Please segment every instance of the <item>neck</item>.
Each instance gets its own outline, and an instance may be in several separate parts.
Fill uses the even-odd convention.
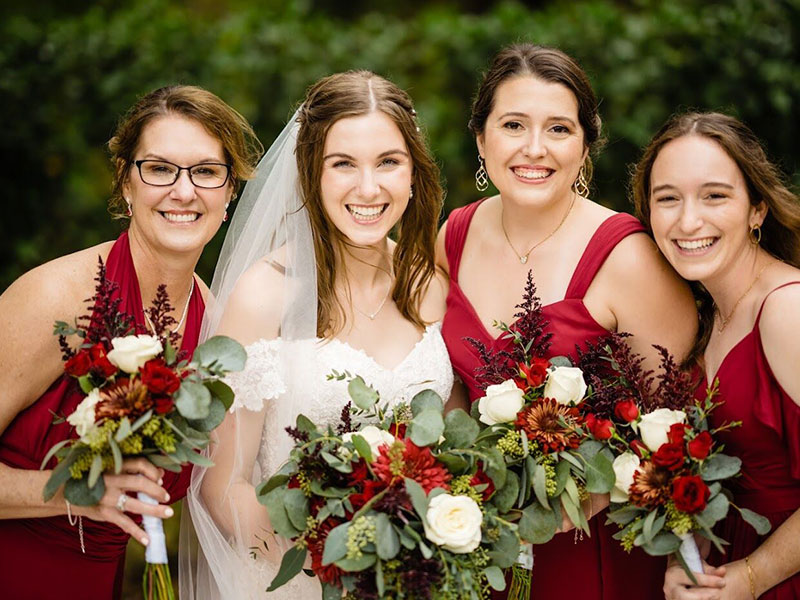
[[[142,241],[140,236],[133,230],[129,230],[130,249],[139,284],[143,304],[146,308],[155,297],[159,285],[165,284],[174,313],[179,314],[187,301],[195,266],[202,250],[191,253],[163,253],[155,251]]]
[[[502,225],[517,251],[525,252],[533,245],[541,241],[562,226],[569,211],[574,208],[573,201],[578,204],[574,194],[571,190],[566,196],[554,201],[535,206],[523,205],[500,196]]]
[[[701,282],[711,295],[721,315],[728,319],[731,313],[743,296],[753,284],[755,280],[767,265],[775,261],[766,251],[756,247],[744,248],[740,256],[734,260],[730,260],[726,266],[717,274]]]
[[[392,269],[391,254],[388,239],[384,240],[376,246],[363,247],[348,246],[344,248],[339,257],[338,261],[341,266],[342,277],[352,289],[365,290],[378,286],[385,289],[387,277],[391,277]]]

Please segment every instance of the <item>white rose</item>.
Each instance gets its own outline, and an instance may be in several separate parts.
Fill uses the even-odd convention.
[[[544,392],[544,397],[555,399],[559,404],[566,405],[572,403],[578,404],[585,396],[587,388],[581,369],[574,367],[566,367],[560,366],[552,369],[548,374],[545,385]]]
[[[163,349],[160,340],[153,336],[147,335],[132,335],[124,337],[111,339],[113,348],[107,355],[108,360],[117,367],[130,374],[136,373],[146,362],[161,353]]]
[[[426,517],[423,522],[426,537],[431,542],[457,554],[469,553],[477,548],[481,540],[481,527],[483,516],[478,504],[472,499],[464,495],[455,496],[443,493],[430,500]]]
[[[70,414],[67,418],[68,423],[75,427],[78,435],[82,438],[91,430],[95,422],[95,405],[100,401],[100,392],[96,387],[79,403],[74,412]]]
[[[345,433],[342,437],[343,441],[348,442],[352,441],[353,435],[360,435],[369,444],[373,462],[379,455],[379,449],[383,444],[391,446],[395,441],[395,437],[387,431],[381,429],[372,425],[368,425],[360,431],[356,432]]]
[[[479,405],[480,421],[488,425],[512,422],[516,419],[517,414],[524,404],[523,393],[513,380],[507,380],[502,383],[488,386],[486,390],[486,395],[479,399]]]
[[[668,441],[668,431],[673,424],[686,422],[686,415],[683,411],[661,408],[646,414],[642,415],[638,426],[640,435],[645,445],[653,452],[657,451],[660,446]]]
[[[616,457],[612,465],[615,474],[616,480],[614,488],[610,491],[610,498],[611,502],[626,502],[628,499],[628,492],[633,481],[633,477],[640,464],[640,460],[638,456],[632,452],[626,452]]]

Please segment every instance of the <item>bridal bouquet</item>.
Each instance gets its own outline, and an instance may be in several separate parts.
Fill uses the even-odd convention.
[[[321,428],[300,414],[294,427],[286,428],[296,443],[288,462],[279,472],[257,488],[258,499],[267,507],[271,524],[278,534],[294,541],[268,591],[275,590],[299,573],[309,553],[312,570],[322,584],[323,598],[371,599],[418,600],[453,600],[486,598],[490,589],[502,590],[505,586],[502,569],[513,564],[520,550],[516,526],[504,519],[496,502],[506,502],[498,491],[506,482],[506,468],[499,451],[484,451],[478,446],[479,426],[465,411],[456,409],[443,416],[443,400],[429,389],[418,393],[409,404],[382,407],[378,394],[359,377],[335,373],[332,377],[347,379],[351,402],[344,408],[339,425]]]
[[[590,493],[607,494],[614,486],[613,455],[598,439],[600,425],[587,400],[592,394],[580,368],[575,366],[565,357],[543,358],[550,346],[552,334],[546,334],[541,304],[535,293],[535,287],[529,274],[524,296],[512,328],[503,323],[494,323],[512,343],[508,350],[492,351],[476,340],[470,340],[480,353],[483,364],[476,372],[478,382],[485,387],[485,395],[473,403],[472,414],[485,426],[478,439],[499,451],[508,470],[507,485],[514,490],[511,504],[505,507],[508,518],[518,522],[518,533],[525,542],[540,544],[550,540],[562,524],[562,510],[581,532],[589,533],[589,525],[581,505]],[[528,545],[514,569],[511,598],[528,597],[532,562]]]
[[[628,551],[637,546],[652,555],[673,554],[688,574],[703,572],[694,534],[707,538],[721,551],[725,542],[713,533],[713,526],[726,516],[732,504],[722,484],[740,474],[741,460],[723,453],[724,447],[717,440],[718,433],[741,424],[728,423],[716,428],[710,428],[708,417],[718,405],[714,399],[716,387],[712,386],[703,400],[694,400],[693,393],[697,383],[679,368],[665,349],[657,348],[661,354],[661,373],[656,387],[652,375],[641,368],[642,358],[634,355],[621,336],[612,336],[603,347],[592,348],[581,358],[591,364],[590,355],[605,355],[603,359],[610,364],[615,375],[601,384],[598,376],[589,376],[597,381],[598,396],[596,402],[601,424],[601,437],[615,453],[613,467],[617,479],[611,494],[612,507],[607,519],[622,528],[615,536]],[[762,535],[769,531],[770,525],[766,519],[750,510],[736,507],[746,521]]]
[[[167,328],[175,325],[165,286],[160,286],[154,303],[146,312],[154,328],[153,336],[137,330],[131,317],[118,311],[120,299],[113,297],[117,285],[108,280],[101,261],[94,296],[89,300],[91,313],[77,318],[74,327],[59,321],[54,326],[63,352],[65,374],[75,378],[86,396],[65,420],[74,427],[77,437],[63,440],[51,448],[41,464],[44,469],[54,456],[59,460],[43,491],[44,499],[49,500],[62,485],[66,501],[85,506],[97,504],[105,493],[103,471],[121,472],[123,457],[144,457],[159,467],[178,473],[185,464],[209,465],[210,461],[198,452],[207,446],[210,432],[221,423],[233,399],[233,391],[219,379],[229,372],[243,369],[246,353],[238,342],[223,336],[214,337],[196,348],[191,358],[179,354],[175,348],[178,336]],[[143,524],[151,539],[146,551],[145,598],[173,598],[162,523],[157,517],[143,517]],[[77,350],[73,350],[65,339],[73,334],[83,340]],[[155,504],[155,500],[140,492],[138,499]]]

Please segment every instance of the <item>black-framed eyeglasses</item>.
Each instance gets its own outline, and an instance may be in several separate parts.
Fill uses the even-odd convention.
[[[178,180],[181,171],[186,170],[193,185],[201,188],[210,189],[220,188],[226,184],[230,176],[231,165],[222,163],[215,163],[211,162],[198,164],[187,167],[182,167],[167,161],[147,159],[134,161],[140,175],[141,180],[146,184],[153,186],[171,186]]]

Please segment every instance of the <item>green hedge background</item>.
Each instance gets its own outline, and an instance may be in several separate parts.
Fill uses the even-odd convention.
[[[799,122],[794,113],[800,99],[799,51],[800,0],[624,0],[545,1],[529,5],[514,1],[468,2],[362,0],[302,0],[251,2],[232,0],[58,2],[10,0],[0,23],[0,238],[0,291],[25,271],[51,258],[115,237],[119,229],[104,210],[110,187],[110,170],[104,146],[118,118],[143,92],[174,82],[202,85],[218,94],[248,118],[267,147],[312,82],[328,73],[355,68],[373,69],[410,91],[446,179],[447,211],[477,198],[473,180],[476,150],[466,126],[472,93],[491,56],[505,44],[521,40],[558,46],[577,58],[588,72],[598,94],[608,143],[597,163],[593,195],[599,202],[626,211],[628,169],[649,137],[673,111],[689,108],[722,110],[738,115],[756,131],[789,178],[800,184]],[[224,232],[219,233],[202,257],[199,274],[209,281]]]

